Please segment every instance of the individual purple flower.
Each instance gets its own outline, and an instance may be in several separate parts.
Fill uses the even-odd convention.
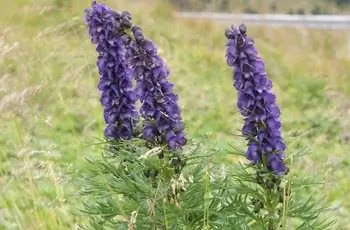
[[[180,109],[177,102],[177,97],[173,92],[173,85],[168,81],[169,71],[168,67],[159,55],[156,47],[153,42],[145,38],[142,29],[136,25],[132,27],[132,31],[134,38],[131,48],[132,62],[134,69],[135,78],[137,83],[138,96],[142,104],[141,106],[140,113],[144,120],[143,129],[143,138],[153,143],[163,144],[167,144],[170,150],[174,150],[179,149],[186,144],[186,139],[183,131],[184,129],[183,123],[180,114]]]
[[[126,33],[126,30],[130,29],[132,25],[130,13],[126,12],[118,13],[103,4],[99,4],[94,1],[91,8],[85,10],[85,20],[87,24],[92,43],[96,44],[96,50],[98,54],[97,66],[100,74],[100,80],[98,87],[101,93],[100,101],[104,110],[104,119],[106,124],[105,133],[106,138],[115,140],[120,139],[128,139],[132,138],[138,119],[138,114],[135,108],[135,103],[137,99],[132,87],[132,70],[127,58],[127,51],[129,47],[131,39]]]
[[[238,27],[232,26],[226,30],[225,34],[228,39],[227,45],[226,56],[228,65],[234,68],[234,86],[238,92],[238,99],[237,106],[244,118],[244,124],[242,128],[242,133],[248,140],[248,148],[246,154],[247,159],[251,161],[254,165],[265,162],[268,169],[279,175],[285,174],[287,169],[284,163],[284,157],[285,145],[281,136],[281,132],[280,111],[277,105],[275,96],[272,92],[272,83],[266,73],[264,64],[256,48],[253,40],[246,35],[246,28],[243,24]]]

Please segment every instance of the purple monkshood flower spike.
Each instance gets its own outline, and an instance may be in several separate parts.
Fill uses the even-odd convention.
[[[287,168],[284,163],[284,157],[285,145],[281,136],[281,132],[280,111],[277,105],[275,96],[272,92],[272,83],[266,73],[264,64],[255,46],[253,39],[246,35],[246,28],[243,24],[238,27],[232,26],[225,31],[225,35],[228,39],[227,45],[226,56],[228,65],[234,68],[234,86],[238,93],[238,100],[237,105],[244,119],[244,124],[242,129],[242,133],[248,140],[248,148],[246,154],[247,159],[254,164],[263,164],[271,171],[278,175],[286,174]]]
[[[94,1],[91,8],[85,10],[85,20],[87,24],[92,43],[96,44],[96,50],[98,54],[97,66],[100,74],[100,80],[98,87],[101,93],[100,101],[104,110],[104,118],[106,125],[105,132],[105,137],[112,140],[125,139],[132,139],[136,125],[138,119],[138,114],[135,108],[135,103],[137,99],[136,95],[132,87],[132,69],[127,58],[127,51],[129,47],[131,39],[126,33],[126,30],[130,29],[132,25],[130,13],[126,12],[119,13],[114,11],[104,4],[99,4]]]
[[[177,102],[177,97],[173,92],[173,85],[168,81],[169,69],[163,60],[159,55],[156,47],[153,42],[145,38],[142,29],[136,25],[131,29],[134,37],[133,44],[131,47],[132,63],[134,68],[134,72],[137,83],[138,96],[142,104],[141,106],[140,113],[144,120],[142,134],[143,132],[143,138],[153,143],[166,144],[170,150],[174,150],[181,149],[186,143],[186,139],[183,130],[184,128],[180,114],[180,109]]]

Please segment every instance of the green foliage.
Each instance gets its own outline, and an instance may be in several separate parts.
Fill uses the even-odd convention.
[[[330,0],[328,1],[334,2],[339,6],[343,6],[350,5],[350,1],[348,0]]]
[[[317,199],[317,195],[313,194],[317,189],[315,183],[300,176],[300,172],[291,175],[281,181],[281,186],[277,186],[270,182],[277,176],[266,172],[257,177],[256,168],[246,165],[229,163],[224,159],[228,157],[224,152],[209,152],[199,147],[186,150],[178,156],[186,163],[181,171],[177,171],[171,166],[174,154],[160,148],[147,149],[142,141],[134,140],[130,141],[115,143],[99,158],[88,161],[91,165],[90,170],[81,181],[82,191],[80,195],[84,196],[85,204],[83,211],[90,221],[85,229],[187,229],[191,230],[210,229],[254,229],[258,230],[273,229],[298,229],[302,230],[313,229],[327,230],[333,228],[334,222],[328,217],[324,219],[319,216],[324,210]],[[225,154],[223,158],[219,159],[216,154]],[[312,195],[305,196],[305,191]]]
[[[310,0],[295,2],[296,1],[282,0],[256,1],[242,0],[182,0],[169,0],[172,4],[179,8],[183,10],[204,11],[236,12],[253,13],[264,13],[268,12],[272,13],[307,14],[305,13],[318,14],[322,14],[339,13],[344,11],[344,6],[350,6],[350,0]]]

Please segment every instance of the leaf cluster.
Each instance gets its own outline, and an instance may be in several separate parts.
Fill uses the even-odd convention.
[[[327,218],[322,220],[322,214],[325,210],[317,198],[317,185],[305,177],[301,178],[291,172],[287,177],[281,179],[279,186],[266,187],[260,180],[267,180],[274,176],[266,173],[257,181],[257,169],[250,165],[232,163],[223,149],[221,152],[202,149],[200,146],[193,146],[181,152],[175,153],[161,147],[151,148],[146,146],[142,140],[135,140],[113,143],[109,143],[101,158],[95,159],[89,159],[89,170],[81,181],[82,189],[81,193],[85,201],[83,211],[90,222],[82,228],[99,230],[106,229],[146,229],[159,230],[172,229],[176,230],[231,229],[254,229],[258,230],[297,229],[303,230],[316,229],[324,230],[332,229],[334,223]],[[180,170],[176,169],[175,165],[181,165]],[[224,156],[219,158],[218,154]]]

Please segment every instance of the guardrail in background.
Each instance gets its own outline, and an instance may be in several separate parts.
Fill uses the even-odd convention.
[[[262,25],[274,26],[287,27],[300,27],[320,29],[341,29],[346,30],[350,29],[350,15],[299,15],[277,14],[233,14],[225,13],[203,12],[176,12],[175,15],[176,17],[193,19],[206,20],[213,20],[217,22],[223,22],[240,23]]]

